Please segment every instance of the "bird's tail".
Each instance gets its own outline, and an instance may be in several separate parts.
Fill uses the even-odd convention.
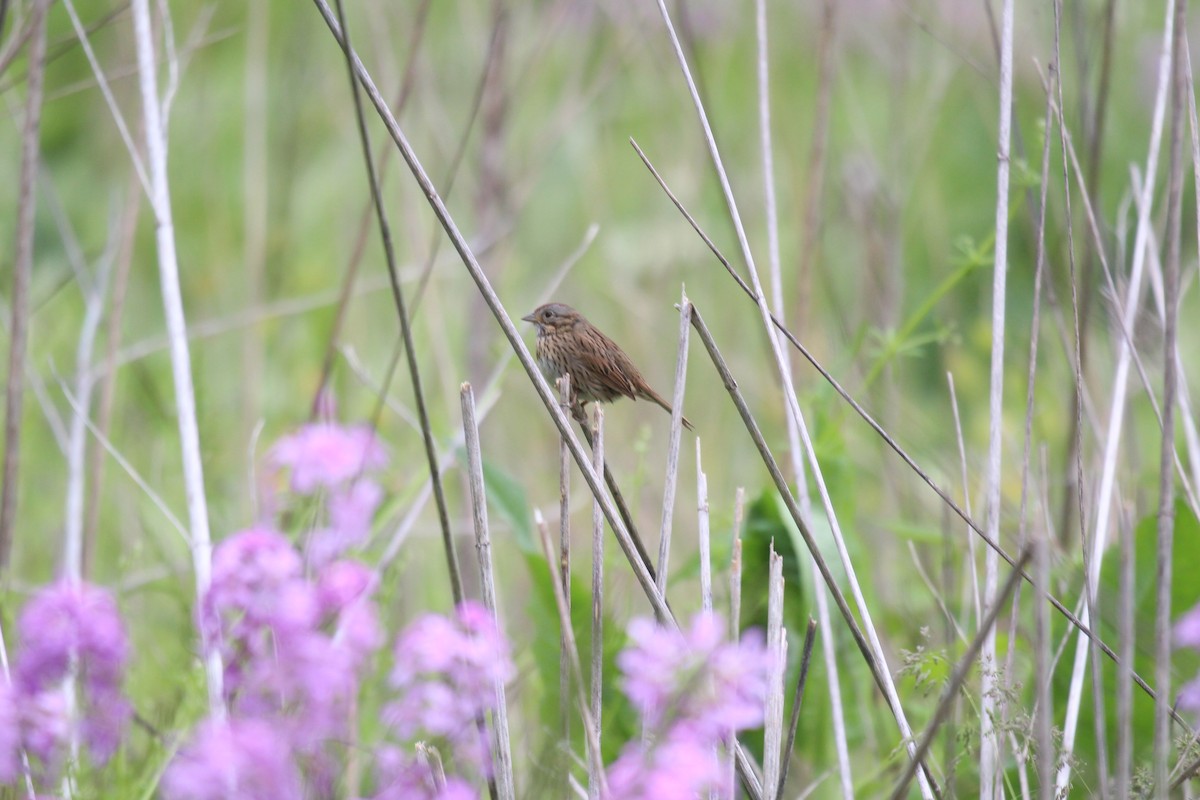
[[[655,403],[671,414],[674,412],[670,404],[654,391],[647,389],[642,395],[643,399],[649,400]],[[683,426],[690,431],[695,431],[692,423],[683,415],[682,420]]]

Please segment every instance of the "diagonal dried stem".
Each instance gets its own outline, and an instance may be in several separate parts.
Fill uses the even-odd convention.
[[[1020,557],[1018,570],[1013,571],[989,608],[980,629],[966,651],[953,670],[931,719],[917,747],[917,754],[923,758],[932,744],[934,736],[939,728],[948,718],[955,699],[981,650],[988,633],[994,626],[997,618],[1021,579],[1021,572],[1031,559],[1031,551],[1027,548]],[[893,800],[900,800],[906,796],[906,790],[914,775],[917,761],[910,761],[891,796]]]
[[[784,337],[818,372],[822,377],[859,416],[943,502],[953,512],[990,548],[996,552],[1010,567],[1019,571],[1026,582],[1033,584],[1033,577],[993,538],[930,476],[862,406],[778,318],[772,315],[771,322]],[[754,291],[732,267],[726,258],[676,197],[636,143],[631,140],[633,146],[661,187],[742,290],[754,301],[757,296]],[[1085,636],[1096,641],[1102,652],[1115,663],[1120,663],[1115,652],[1053,594],[1048,592],[1042,595],[1069,624]],[[1152,699],[1156,692],[1141,676],[1133,672],[1134,682]],[[1192,732],[1192,726],[1179,714],[1172,712],[1172,719],[1186,732]]]
[[[428,416],[406,303],[397,268],[390,228],[385,213],[358,84],[355,75],[355,61],[341,0],[336,0],[342,35],[339,41],[346,59],[360,141],[383,246],[394,301],[399,319],[423,440],[440,525],[450,581],[452,596],[456,605],[463,601],[464,595],[461,573],[449,521],[449,516],[441,480],[436,449]]]
[[[559,474],[559,570],[558,579],[565,595],[568,613],[571,607],[570,583],[571,579],[570,477],[571,463],[570,450],[563,439],[560,443]],[[560,635],[559,685],[560,727],[559,734],[565,746],[570,746],[570,707],[566,700],[571,691],[570,660],[567,630],[561,630]],[[557,382],[560,399],[560,409],[567,414],[572,406],[571,376],[565,373]]]
[[[419,186],[427,199],[533,385],[540,400],[561,436],[566,437],[571,453],[589,488],[602,505],[605,516],[637,580],[655,612],[673,626],[678,627],[663,597],[659,592],[611,498],[604,490],[602,479],[592,466],[587,454],[573,433],[568,419],[559,409],[549,386],[471,249],[432,183],[396,120],[358,56],[350,49],[349,58],[354,72],[380,116]],[[762,792],[749,755],[739,746],[736,751],[739,771],[754,800],[761,800]],[[337,42],[344,47],[340,28],[326,0],[314,0],[314,4]]]
[[[870,645],[859,626],[809,527],[785,478],[769,448],[763,435],[702,317],[698,309],[693,308],[692,322],[738,411],[757,449],[807,548],[856,643],[877,685],[886,696],[886,679]],[[931,788],[935,785],[930,779]]]
[[[793,697],[793,703],[786,743],[782,752],[781,768],[776,796],[782,798],[787,778],[792,753],[795,743],[803,697],[807,680],[817,625],[816,621],[810,618],[807,625],[798,677]]]

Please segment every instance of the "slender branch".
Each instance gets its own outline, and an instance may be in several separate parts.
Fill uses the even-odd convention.
[[[342,0],[336,0],[342,35],[339,39],[346,61],[361,145],[382,242],[394,301],[399,319],[414,394],[442,537],[449,575],[452,596],[456,605],[463,601],[464,595],[461,573],[456,552],[430,424],[403,291],[399,278],[389,224],[385,213],[362,105],[359,83],[355,77],[355,60],[345,19]]]

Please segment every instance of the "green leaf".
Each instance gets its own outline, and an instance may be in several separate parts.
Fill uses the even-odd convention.
[[[485,461],[483,465],[485,492],[489,502],[511,526],[518,548],[526,555],[540,554],[533,538],[533,522],[529,504],[523,487],[503,470]]]

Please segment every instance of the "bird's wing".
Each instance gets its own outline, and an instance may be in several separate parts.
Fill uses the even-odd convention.
[[[640,389],[645,385],[645,381],[631,360],[617,344],[593,326],[592,331],[597,338],[599,347],[603,357],[594,365],[606,384],[624,396],[636,400]]]

